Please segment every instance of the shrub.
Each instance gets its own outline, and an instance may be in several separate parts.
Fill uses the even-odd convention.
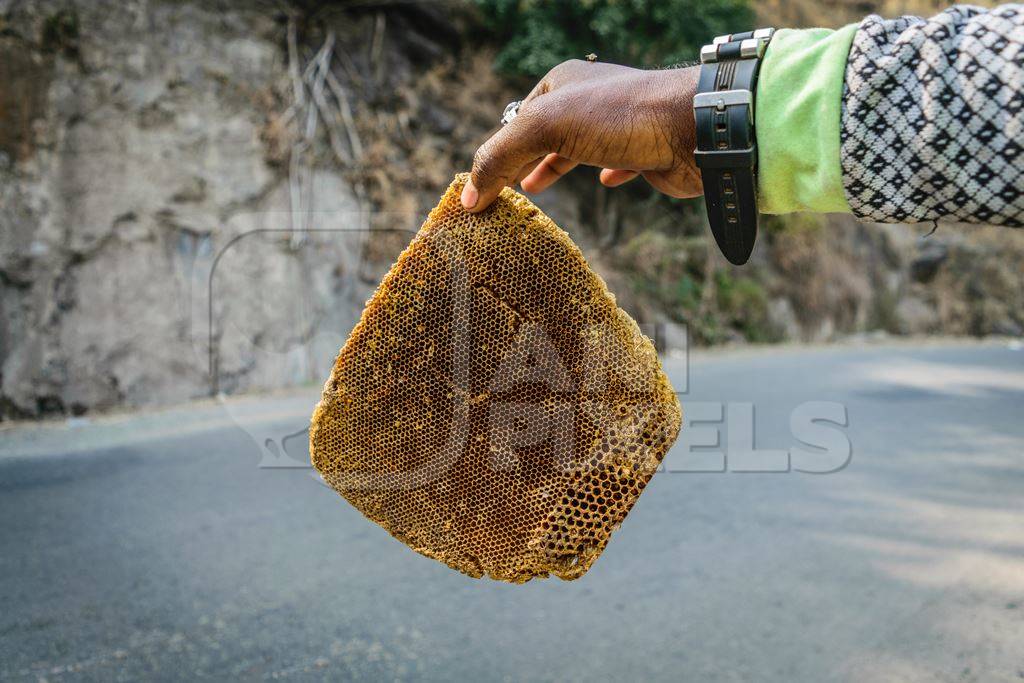
[[[755,19],[748,0],[580,0],[576,1],[512,0],[476,0],[488,25],[492,26],[502,47],[497,57],[496,66],[506,74],[539,77],[560,62],[595,52],[601,60],[641,67],[667,66],[696,59],[700,47],[716,35],[753,28]]]

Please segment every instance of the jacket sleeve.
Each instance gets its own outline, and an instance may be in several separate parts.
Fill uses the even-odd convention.
[[[758,79],[755,109],[758,151],[758,190],[761,212],[771,214],[783,214],[800,211],[825,213],[850,211],[844,192],[840,151],[841,107],[847,58],[858,25],[850,25],[836,31],[826,29],[778,30],[770,43]]]
[[[878,222],[920,222],[938,220],[994,224],[1021,227],[1024,221],[1024,5],[1012,4],[989,10],[968,6],[956,6],[929,19],[908,16],[888,21],[872,15],[858,25],[846,63],[840,129],[840,158],[844,191],[852,214],[862,219]]]

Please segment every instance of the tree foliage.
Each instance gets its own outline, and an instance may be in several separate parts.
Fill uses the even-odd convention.
[[[696,59],[700,47],[716,35],[744,30],[753,27],[754,15],[748,0],[476,0],[487,22],[497,34],[502,46],[497,58],[497,67],[506,74],[539,77],[560,62],[595,52],[601,60],[643,67],[661,67]]]

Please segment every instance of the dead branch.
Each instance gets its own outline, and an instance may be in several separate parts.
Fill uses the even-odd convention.
[[[377,12],[375,19],[374,32],[371,44],[370,57],[370,61],[374,69],[374,79],[379,85],[383,80],[383,53],[384,35],[386,27],[386,14],[383,12]]]
[[[289,75],[292,83],[294,103],[296,107],[300,107],[304,105],[304,93],[298,65],[299,57],[297,43],[297,28],[294,14],[289,14],[287,28],[287,38],[289,62],[288,67]]]
[[[345,127],[352,155],[357,161],[363,158],[363,148],[345,90],[332,71],[328,69],[326,76],[326,82],[328,86],[338,103],[341,118]]]

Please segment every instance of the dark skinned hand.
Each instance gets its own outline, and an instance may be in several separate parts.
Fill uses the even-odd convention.
[[[503,187],[519,184],[527,193],[541,192],[579,164],[601,167],[600,182],[614,188],[640,175],[657,190],[674,197],[693,197],[702,194],[701,178],[694,161],[695,136],[692,103],[696,89],[699,67],[658,70],[642,70],[611,64],[573,60],[556,66],[537,84],[523,102],[516,117],[482,145],[475,154],[471,177],[462,194],[462,204],[472,212],[482,211],[493,202]]]

